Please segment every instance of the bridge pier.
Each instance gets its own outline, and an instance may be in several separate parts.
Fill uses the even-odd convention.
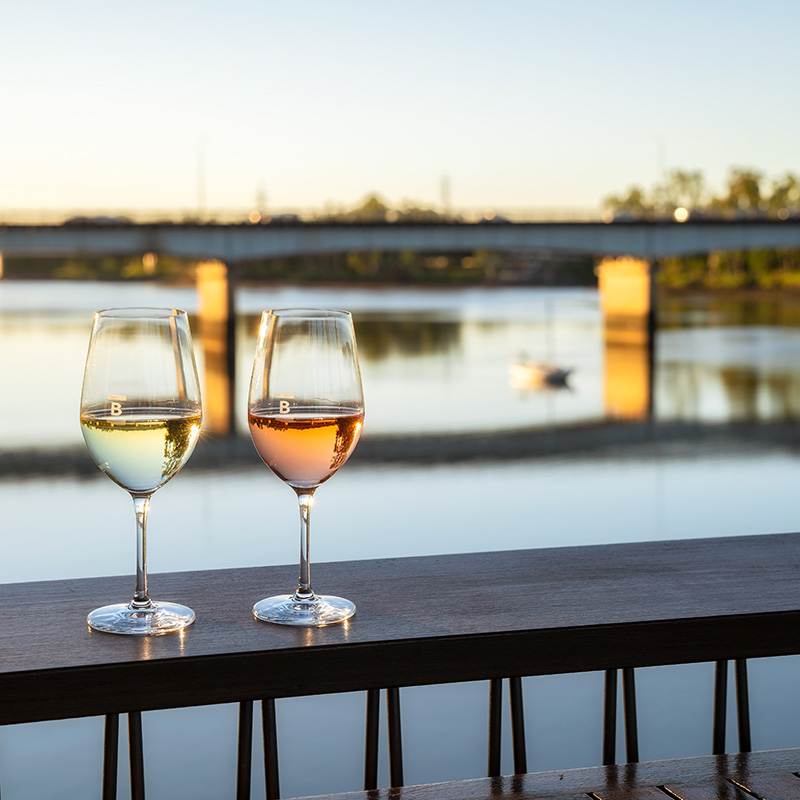
[[[234,291],[232,270],[225,263],[215,260],[199,262],[196,268],[200,337],[205,369],[203,393],[204,419],[204,430],[209,433],[223,435],[235,433],[235,330]]]
[[[605,407],[609,417],[633,420],[650,418],[653,413],[654,348],[656,324],[655,281],[656,263],[630,257],[604,259],[597,268],[600,303],[604,315]]]

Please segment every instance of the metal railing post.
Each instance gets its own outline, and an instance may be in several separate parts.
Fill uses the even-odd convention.
[[[103,769],[102,786],[102,800],[116,800],[117,794],[119,737],[119,713],[113,713],[105,716]]]
[[[239,715],[237,761],[237,777],[236,800],[250,800],[251,794],[252,759],[253,700],[240,701],[239,708]]]
[[[713,720],[712,743],[712,755],[724,754],[726,747],[726,725],[728,660],[718,660],[715,665]]]
[[[364,790],[377,789],[379,745],[380,693],[380,689],[369,689],[366,694],[366,717],[365,750]]]
[[[402,787],[404,782],[403,771],[402,740],[399,687],[391,687],[386,689],[389,751],[390,783],[392,787]]]
[[[633,668],[622,668],[622,679],[626,752],[627,763],[634,763],[639,761],[638,732],[635,683],[635,674]]]
[[[747,672],[747,659],[735,659],[734,668],[736,693],[739,746],[739,752],[752,752],[750,721],[748,683]]]
[[[513,759],[515,774],[523,774],[527,772],[527,758],[522,683],[521,676],[509,677],[510,709],[512,737]]]
[[[503,679],[498,678],[490,680],[489,706],[488,753],[487,777],[496,777],[500,775],[501,757],[502,702],[503,686]]]
[[[265,784],[266,800],[279,800],[280,795],[278,763],[277,728],[275,705],[275,698],[263,698],[262,703],[262,722],[265,769]]]
[[[130,772],[131,794],[132,800],[145,800],[145,777],[143,747],[142,718],[140,711],[129,711],[128,716]]]
[[[606,766],[616,764],[616,743],[617,695],[617,669],[606,669],[605,673],[604,696],[603,723],[602,764]]]

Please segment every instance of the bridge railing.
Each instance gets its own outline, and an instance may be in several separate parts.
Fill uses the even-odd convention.
[[[736,661],[741,750],[750,750],[745,659],[800,653],[797,571],[800,533],[729,538],[486,553],[318,564],[315,580],[356,602],[358,613],[348,623],[317,629],[297,629],[260,623],[249,613],[254,600],[294,584],[296,567],[272,567],[157,575],[160,594],[195,608],[198,620],[183,633],[152,638],[116,637],[87,630],[86,611],[130,592],[130,578],[104,578],[0,586],[0,639],[4,650],[0,666],[0,724],[103,715],[107,718],[102,797],[116,796],[119,714],[129,714],[132,797],[144,798],[146,775],[142,744],[141,711],[235,702],[240,708],[238,768],[231,778],[239,798],[250,797],[254,702],[262,703],[267,797],[279,797],[277,762],[279,743],[273,705],[278,698],[356,691],[367,691],[364,776],[366,788],[375,787],[378,771],[378,705],[381,690],[386,690],[391,784],[403,784],[402,735],[400,724],[401,687],[485,680],[491,693],[488,774],[498,774],[500,766],[500,694],[504,679],[509,679],[515,771],[527,770],[521,676],[606,670],[603,762],[615,762],[617,670],[622,670],[628,762],[638,760],[634,673],[636,667],[697,662],[716,662],[717,686],[713,741],[709,749],[724,751],[727,661]]]

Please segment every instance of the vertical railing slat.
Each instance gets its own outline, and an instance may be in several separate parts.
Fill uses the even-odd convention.
[[[502,704],[503,684],[503,678],[490,679],[489,704],[488,752],[487,777],[496,777],[500,775],[501,763]]]
[[[399,687],[391,687],[386,689],[387,707],[387,716],[389,751],[390,782],[392,787],[401,787],[404,783],[403,770],[402,739]]]
[[[747,659],[735,659],[735,674],[739,747],[740,752],[752,752],[750,722],[748,681],[747,674]]]
[[[278,763],[277,728],[275,705],[275,698],[264,698],[262,702],[262,720],[263,742],[265,769],[265,786],[266,800],[279,800],[280,795]]]
[[[380,699],[380,689],[371,689],[367,690],[366,701],[365,761],[364,774],[364,790],[377,789],[378,771],[379,739]]]
[[[102,786],[102,800],[116,800],[117,794],[119,737],[119,713],[113,713],[105,716],[103,769]]]
[[[252,700],[240,701],[239,708],[239,717],[237,763],[236,800],[250,800],[251,794],[252,759],[253,702]]]
[[[145,800],[145,779],[142,724],[141,711],[130,711],[128,715],[131,796],[131,800]]]
[[[514,770],[515,774],[523,774],[527,772],[527,756],[525,734],[524,707],[523,703],[522,680],[520,676],[509,677],[509,683],[512,741]]]
[[[712,748],[713,755],[720,755],[725,753],[726,745],[726,726],[727,692],[728,664],[726,659],[715,662],[714,700],[713,715]]]
[[[638,731],[635,684],[635,675],[633,667],[622,668],[622,680],[625,730],[626,756],[628,764],[639,762]]]
[[[616,763],[617,699],[617,692],[618,674],[617,669],[606,669],[605,674],[603,720],[602,765],[612,765]]]

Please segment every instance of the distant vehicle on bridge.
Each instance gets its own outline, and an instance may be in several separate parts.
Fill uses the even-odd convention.
[[[265,216],[261,218],[261,224],[278,225],[296,225],[301,224],[305,221],[297,214],[291,213],[285,213],[272,216]]]
[[[112,226],[127,225],[134,225],[134,221],[126,217],[100,215],[98,216],[78,216],[72,217],[64,221],[62,225],[68,227]]]
[[[478,221],[479,224],[512,224],[511,220],[496,213],[493,209],[486,210],[482,216]]]
[[[800,212],[793,212],[786,208],[782,208],[777,211],[771,211],[755,209],[726,210],[704,209],[690,209],[679,207],[667,215],[662,212],[657,215],[651,210],[638,213],[626,211],[607,211],[602,214],[601,219],[603,223],[663,223],[676,222],[681,223],[689,221],[696,223],[750,223],[779,223],[783,221],[800,219]]]

